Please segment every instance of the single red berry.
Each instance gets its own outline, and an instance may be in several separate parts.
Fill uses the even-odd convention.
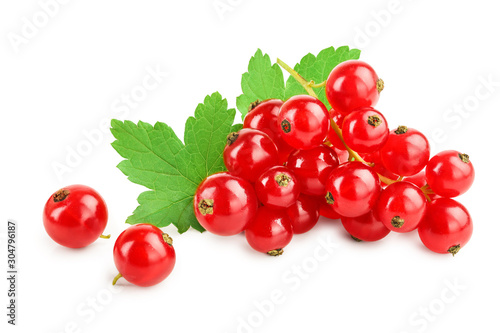
[[[301,234],[306,232],[312,229],[317,223],[319,219],[319,202],[316,197],[309,196],[301,194],[294,204],[287,208],[287,213],[289,217],[291,222],[292,228],[294,234]]]
[[[421,190],[413,184],[405,181],[399,181],[388,186],[382,191],[374,208],[374,212],[389,230],[402,233],[409,232],[416,229],[425,214],[427,201]]]
[[[114,261],[119,273],[114,279],[113,286],[119,278],[123,277],[129,282],[138,286],[145,287],[151,286],[159,283],[169,276],[174,267],[176,259],[175,251],[172,245],[172,239],[165,233],[155,226],[148,224],[138,224],[130,227],[121,233],[115,243],[113,251]]]
[[[379,177],[371,168],[360,162],[350,162],[340,166],[332,171],[327,180],[326,185],[326,189],[327,193],[325,198],[327,203],[330,204],[335,211],[342,216],[349,217],[354,217],[363,215],[369,212],[373,207],[379,195],[381,189]]]
[[[414,129],[403,126],[399,126],[397,129],[390,132],[389,137],[385,145],[381,148],[380,153],[381,160],[386,169],[398,175],[405,176],[414,175],[423,169],[429,161],[430,153],[430,147],[427,138],[420,132]]]
[[[326,181],[329,175],[339,164],[337,156],[333,149],[325,145],[321,145],[308,150],[300,150],[296,151],[290,155],[287,164],[288,168],[294,172],[298,179],[301,188],[301,192],[308,195],[325,195],[325,191]]]
[[[447,150],[439,153],[432,157],[427,165],[425,173],[428,185],[430,186],[435,193],[443,197],[455,197],[465,193],[471,186],[474,180],[475,172],[472,163],[469,159],[469,156],[454,150]]]
[[[294,173],[289,168],[282,166],[277,166],[269,169],[262,174],[257,180],[255,184],[255,189],[257,196],[261,203],[271,208],[279,209],[288,207],[296,201],[300,193],[300,185],[298,180]]]
[[[227,139],[227,144],[224,150],[223,155],[225,165],[229,172],[234,175],[245,179],[253,183],[256,181],[260,174],[269,168],[279,164],[279,157],[276,145],[267,134],[258,130],[245,128],[237,132],[230,133]]]
[[[225,172],[214,174],[208,177],[199,184],[194,197],[194,211],[197,219],[201,226],[210,232],[219,235],[226,236],[238,234],[244,230],[249,222],[255,217],[258,205],[256,194],[251,184],[243,179]]]
[[[389,131],[387,122],[384,116],[378,111],[370,107],[354,110],[344,118],[342,129],[343,137],[346,143],[350,148],[359,153],[372,153],[379,150],[386,142],[389,136]]]
[[[290,153],[295,150],[295,149],[286,143],[281,136],[281,130],[278,121],[278,116],[280,109],[283,104],[283,101],[276,99],[271,99],[260,102],[252,103],[251,109],[244,119],[243,128],[249,128],[259,130],[267,134],[273,141],[276,145],[278,149],[280,164],[285,163]]]
[[[43,221],[45,229],[48,234],[55,242],[66,247],[73,248],[81,248],[87,246],[92,243],[101,236],[107,224],[108,216],[107,207],[102,197],[93,189],[87,186],[81,185],[72,185],[63,188],[52,194],[45,205],[43,213]],[[102,236],[102,238],[109,238],[109,236]]]
[[[391,231],[374,215],[373,210],[368,213],[364,215],[356,217],[341,217],[342,224],[346,230],[351,236],[354,239],[358,241],[376,241],[381,239],[387,236]]]
[[[248,226],[245,232],[246,239],[250,246],[257,251],[274,256],[282,255],[284,246],[289,244],[292,238],[293,234],[291,222],[285,210],[276,210],[263,206],[258,209],[256,217]]]
[[[297,149],[310,149],[322,144],[326,137],[330,126],[330,121],[328,111],[322,102],[318,99],[314,97],[306,95],[298,95],[292,97],[282,105],[278,118],[278,123],[281,129],[281,136],[289,145]]]
[[[473,225],[471,217],[468,211],[463,205],[452,199],[446,198],[438,198],[430,203],[427,210],[426,216],[419,226],[418,231],[419,236],[424,245],[431,250],[438,253],[450,253],[454,255],[467,244],[471,237],[473,230]]]
[[[384,83],[377,75],[371,66],[364,62],[357,60],[350,60],[341,63],[334,68],[330,74],[326,82],[326,96],[333,109],[343,114],[347,114],[356,109],[363,107],[371,107],[375,106],[379,98],[379,94],[383,89]]]
[[[332,126],[330,126],[328,134],[328,140],[333,147],[340,150],[346,151],[346,148],[341,140],[335,131]],[[344,115],[332,109],[329,111],[330,121],[331,125],[333,121],[341,130],[343,123],[344,119]]]

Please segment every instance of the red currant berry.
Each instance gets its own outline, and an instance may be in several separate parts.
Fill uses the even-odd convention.
[[[379,94],[383,89],[384,85],[383,81],[379,78],[371,66],[364,62],[357,60],[349,60],[337,65],[330,74],[326,82],[326,95],[329,102],[333,109],[343,114],[347,114],[356,109],[363,107],[368,107],[375,106],[379,98]]]
[[[114,261],[119,273],[113,281],[113,286],[119,278],[123,277],[129,282],[137,286],[146,287],[154,285],[159,283],[169,276],[174,267],[176,259],[175,251],[172,245],[172,239],[165,233],[155,226],[148,224],[137,224],[129,228],[121,233],[115,243],[113,251]]]
[[[238,234],[244,230],[249,222],[255,217],[258,205],[256,194],[251,184],[243,179],[225,172],[213,174],[202,181],[198,187],[194,197],[194,209],[196,217],[201,226],[210,232],[219,235],[226,236]]]
[[[252,104],[252,108],[246,116],[244,117],[243,128],[257,129],[269,135],[269,136],[277,146],[281,164],[285,163],[290,153],[295,149],[286,143],[281,136],[280,132],[280,128],[278,124],[278,114],[283,103],[284,102],[278,99],[271,99]]]
[[[465,193],[471,186],[474,180],[475,172],[472,164],[469,159],[469,155],[460,153],[454,150],[447,150],[437,154],[428,162],[426,169],[426,176],[427,182],[430,187],[437,194],[443,197],[455,197]]]
[[[379,177],[371,168],[360,162],[350,162],[340,166],[332,171],[326,182],[326,202],[331,205],[334,210],[342,216],[349,217],[354,217],[363,215],[369,212],[373,207],[379,195],[381,189]]]
[[[238,132],[234,132],[229,135],[227,140],[227,144],[224,150],[223,155],[225,165],[229,172],[236,176],[243,178],[251,182],[255,182],[259,175],[266,170],[271,167],[279,164],[279,158],[276,146],[268,135],[258,130],[250,129],[242,129]]]
[[[431,250],[438,253],[450,253],[454,255],[465,246],[471,237],[473,230],[473,226],[471,217],[468,211],[463,205],[452,199],[446,198],[440,198],[431,202],[428,207],[426,216],[419,226],[418,231],[419,236],[424,245]]]
[[[321,145],[308,150],[299,150],[291,154],[288,160],[287,165],[294,173],[297,177],[299,181],[302,193],[309,195],[324,195],[326,181],[329,175],[339,164],[337,156],[333,149],[325,145]]]
[[[408,176],[416,174],[424,168],[429,160],[430,154],[430,147],[427,138],[420,132],[414,129],[408,128],[405,126],[399,126],[397,129],[390,132],[388,140],[384,146],[380,151],[381,160],[386,169],[398,175],[404,176]]]
[[[421,190],[412,183],[402,181],[396,182],[388,186],[382,191],[374,208],[374,212],[389,230],[402,233],[408,232],[416,229],[425,214],[426,206],[427,201]]]
[[[260,176],[255,184],[255,189],[257,196],[261,203],[271,208],[279,209],[288,207],[296,201],[300,193],[300,186],[297,178],[291,170],[283,166],[277,166],[269,169]]]
[[[281,129],[281,135],[286,142],[291,146],[297,149],[310,149],[323,143],[328,133],[330,123],[328,111],[322,102],[316,98],[306,95],[298,95],[288,99],[282,106],[278,118],[278,123]]]
[[[274,210],[265,206],[263,206],[258,209],[256,217],[248,226],[245,232],[246,238],[250,246],[257,251],[269,254],[269,255],[276,256],[281,255],[285,246],[289,244],[292,238],[293,234],[291,222],[285,210]]]
[[[73,248],[81,248],[89,245],[99,238],[107,225],[108,215],[107,207],[102,197],[93,189],[87,186],[81,185],[72,185],[63,188],[54,193],[48,200],[45,205],[43,213],[43,221],[45,229],[48,234],[55,242],[66,247]],[[104,238],[109,238],[109,236],[102,236]]]
[[[287,213],[289,217],[291,222],[292,228],[294,234],[301,234],[306,232],[312,229],[317,223],[319,219],[319,201],[317,201],[317,198],[301,194],[294,204],[287,208]]]
[[[371,153],[380,149],[386,142],[389,136],[389,131],[386,119],[380,112],[370,107],[353,111],[345,117],[342,128],[343,137],[346,143],[350,148],[359,153]]]
[[[332,126],[330,126],[328,134],[328,140],[333,147],[340,150],[346,151],[346,148],[341,140],[335,131]],[[343,115],[336,111],[332,109],[329,111],[330,119],[330,123],[335,122],[340,129],[342,129],[342,127],[344,119],[344,115]]]
[[[384,224],[374,215],[373,211],[371,211],[364,215],[356,217],[341,217],[342,224],[346,230],[351,236],[354,239],[358,241],[376,241],[382,239],[390,233],[390,230],[386,228]]]

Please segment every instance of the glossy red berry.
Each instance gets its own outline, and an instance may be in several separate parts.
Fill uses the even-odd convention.
[[[278,116],[280,109],[283,104],[283,101],[276,99],[269,99],[252,105],[253,107],[245,117],[243,124],[243,128],[249,128],[259,130],[269,135],[269,136],[277,146],[280,159],[279,163],[281,164],[285,163],[290,153],[295,150],[295,149],[286,143],[281,136],[280,131],[280,127],[278,123]]]
[[[452,199],[446,198],[440,198],[431,202],[427,210],[426,216],[419,226],[418,231],[421,240],[426,247],[435,252],[440,253],[450,253],[454,255],[467,244],[471,237],[473,230],[473,224],[469,213],[463,205]]]
[[[344,118],[342,129],[343,137],[346,143],[350,148],[359,153],[372,153],[379,150],[386,142],[389,136],[389,131],[387,122],[384,116],[378,111],[370,107],[354,110]]]
[[[319,202],[316,197],[309,196],[301,194],[294,204],[287,208],[287,213],[290,219],[291,224],[292,228],[294,234],[301,234],[306,232],[312,229],[317,223],[319,219]]]
[[[195,215],[200,225],[210,232],[219,235],[226,236],[238,234],[244,230],[249,222],[255,217],[257,211],[258,203],[255,192],[251,184],[243,179],[225,172],[214,174],[208,177],[200,183],[194,197],[194,209]]]
[[[102,197],[93,189],[87,186],[81,185],[72,185],[63,188],[54,193],[48,200],[45,205],[43,213],[43,221],[45,229],[48,234],[53,240],[61,245],[71,248],[81,248],[87,246],[92,243],[101,236],[107,224],[108,216],[107,207]]]
[[[258,209],[256,217],[248,226],[245,232],[246,239],[251,247],[257,251],[274,256],[281,255],[285,246],[289,244],[292,238],[293,234],[291,222],[285,210],[276,210],[263,206]]]
[[[397,129],[390,132],[388,140],[384,146],[380,151],[380,157],[383,164],[387,170],[401,176],[408,176],[416,174],[424,168],[429,161],[430,153],[430,147],[427,138],[420,132],[414,129],[403,126],[399,126]]]
[[[113,251],[114,261],[119,273],[113,282],[114,285],[120,277],[124,277],[127,281],[138,286],[145,287],[151,286],[159,283],[169,276],[174,267],[176,259],[175,251],[172,245],[172,239],[165,233],[155,226],[148,224],[137,224],[129,228],[121,233],[115,243]]]
[[[323,143],[328,133],[330,122],[328,111],[324,105],[319,99],[306,95],[299,95],[289,98],[282,106],[278,118],[278,123],[280,127],[282,138],[291,146],[297,149],[310,149]]]
[[[327,203],[330,204],[335,211],[342,216],[349,217],[354,217],[363,215],[369,212],[373,207],[379,195],[381,189],[380,185],[380,181],[377,175],[371,168],[360,162],[350,162],[340,166],[332,171],[326,182],[326,187],[327,193],[325,198]]]
[[[269,169],[262,174],[257,180],[255,184],[255,190],[258,198],[261,203],[271,208],[279,209],[288,207],[296,201],[300,193],[300,185],[296,176],[291,170],[283,166],[277,166]]]
[[[399,181],[388,186],[382,191],[374,208],[374,213],[389,230],[402,233],[415,230],[425,214],[427,201],[421,190],[413,184],[405,181]]]
[[[471,186],[474,180],[475,172],[472,163],[469,159],[469,156],[454,150],[448,150],[439,153],[432,157],[427,165],[425,173],[428,185],[430,186],[435,193],[443,197],[455,197],[465,193]]]
[[[323,195],[326,193],[325,188],[327,179],[329,175],[339,164],[337,156],[333,149],[325,145],[321,145],[308,150],[298,150],[291,154],[288,159],[287,165],[294,173],[297,177],[301,188],[301,192],[308,195]]]
[[[356,109],[363,107],[368,107],[375,106],[379,98],[379,94],[383,89],[384,83],[377,75],[371,66],[364,62],[357,60],[350,60],[341,63],[334,68],[330,74],[326,82],[326,96],[333,109],[343,114],[347,114]]]
[[[271,167],[279,164],[279,159],[277,147],[268,135],[258,130],[244,128],[238,132],[234,132],[229,135],[227,140],[227,144],[224,150],[223,155],[225,165],[229,172],[234,175],[247,180],[253,183],[264,171]]]
[[[381,239],[387,236],[391,231],[374,215],[373,211],[371,211],[364,215],[356,217],[341,217],[342,224],[346,230],[355,240],[362,241],[376,241]]]

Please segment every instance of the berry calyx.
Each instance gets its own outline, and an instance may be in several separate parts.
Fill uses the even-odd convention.
[[[394,216],[391,220],[391,224],[394,228],[398,228],[398,229],[402,227],[404,223],[404,219],[403,219],[399,216]]]
[[[203,216],[209,214],[213,214],[213,206],[214,200],[212,199],[202,199],[198,204],[198,209],[199,211]]]

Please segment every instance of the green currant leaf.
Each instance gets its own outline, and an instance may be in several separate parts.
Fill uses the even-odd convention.
[[[173,223],[181,234],[191,227],[200,231],[204,230],[195,217],[193,207],[193,198],[198,184],[209,175],[225,170],[222,154],[226,143],[226,137],[231,131],[236,111],[227,107],[227,100],[223,99],[218,92],[206,97],[203,104],[199,104],[195,111],[195,117],[189,117],[185,124],[184,143],[177,137],[172,128],[158,121],[154,126],[143,122],[134,123],[129,121],[112,120],[112,126],[111,131],[116,139],[112,144],[114,148],[125,160],[118,164],[118,168],[133,182],[147,187],[150,191],[143,192],[138,199],[139,206],[127,220],[128,224],[147,223],[162,227]]]
[[[259,48],[254,56],[250,60],[248,67],[248,71],[242,75],[241,85],[243,94],[238,97],[236,101],[237,107],[241,114],[243,120],[251,103],[257,100],[263,100],[272,98],[283,99],[285,95],[285,87],[283,73],[279,65],[277,64],[272,64],[269,55],[263,53]]]
[[[316,56],[310,53],[303,57],[299,63],[295,65],[294,70],[297,72],[308,81],[312,80],[317,84],[318,84],[326,80],[333,68],[342,62],[349,60],[359,59],[360,54],[360,50],[356,49],[351,49],[347,46],[343,46],[336,49],[334,47],[330,47],[323,50]],[[306,90],[294,78],[290,76],[286,82],[285,99],[287,99],[293,96],[303,94],[307,94]],[[330,106],[326,98],[325,87],[313,88],[319,99],[330,109]]]

